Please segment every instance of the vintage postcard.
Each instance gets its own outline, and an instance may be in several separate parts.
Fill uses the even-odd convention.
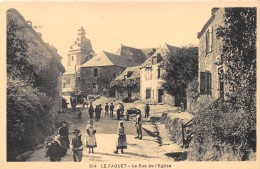
[[[259,12],[258,1],[99,1],[4,1],[0,3],[1,30],[1,92],[3,100],[1,104],[1,167],[6,168],[95,168],[111,169],[118,168],[141,169],[218,168],[253,169],[260,168],[257,129],[257,46]]]

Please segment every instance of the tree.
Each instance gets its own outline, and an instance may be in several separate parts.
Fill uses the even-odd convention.
[[[198,49],[197,47],[189,46],[190,47],[186,47],[178,48],[175,55],[169,55],[167,59],[165,64],[165,68],[166,72],[163,77],[165,81],[163,85],[169,94],[174,95],[178,95],[182,97],[186,97],[186,89],[188,84],[196,77],[197,77],[198,69]]]
[[[224,78],[227,83],[233,86],[234,90],[238,90],[238,88],[245,87],[249,84],[256,83],[256,8],[225,8],[224,21],[223,25],[217,29],[217,37],[222,38],[223,42],[223,47],[221,57],[221,62],[226,66],[227,70],[224,75]]]

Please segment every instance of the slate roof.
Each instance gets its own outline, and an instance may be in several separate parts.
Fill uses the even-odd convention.
[[[152,65],[152,59],[156,57],[157,57],[157,63],[159,63],[165,60],[167,56],[169,56],[171,54],[175,54],[177,51],[178,47],[173,46],[169,45],[166,43],[158,49],[155,53],[142,64],[141,67],[151,67]]]
[[[140,66],[137,66],[133,67],[129,67],[124,70],[115,80],[121,80],[125,79],[125,75],[128,75],[127,79],[136,79],[140,78]]]
[[[136,62],[135,64],[130,58],[128,58],[104,51],[102,51],[102,52],[98,54],[82,65],[79,67],[94,67],[111,66],[115,66],[127,68],[126,67],[136,66]]]
[[[143,64],[147,58],[147,57],[143,52],[141,49],[131,47],[123,45],[121,45],[121,47],[117,50],[116,54],[126,57],[130,58],[136,65],[137,66]]]

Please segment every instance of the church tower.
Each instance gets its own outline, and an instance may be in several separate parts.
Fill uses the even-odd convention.
[[[68,56],[67,70],[70,71],[77,70],[77,69],[80,65],[84,63],[93,57],[94,53],[93,49],[92,48],[91,41],[85,37],[85,30],[82,26],[78,31],[77,33],[77,37],[73,44],[70,47],[69,53]]]
[[[67,65],[66,67],[66,71],[63,75],[63,81],[62,79],[63,86],[62,91],[65,92],[71,92],[79,89],[79,82],[80,78],[78,72],[79,66],[91,59],[94,55],[95,54],[92,48],[91,41],[85,37],[85,30],[82,26],[79,30],[78,28],[77,36],[74,42],[70,47],[68,55]]]

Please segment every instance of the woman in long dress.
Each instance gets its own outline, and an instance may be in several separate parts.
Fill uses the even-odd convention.
[[[115,149],[114,153],[118,153],[118,150],[121,149],[121,153],[124,153],[123,149],[127,149],[127,143],[125,131],[125,128],[123,124],[123,121],[120,121],[119,124],[119,126],[117,130],[118,138],[116,146],[116,151]]]
[[[95,135],[96,131],[94,124],[93,126],[93,122],[91,119],[88,123],[88,124],[86,128],[87,135],[86,142],[86,147],[89,148],[89,153],[92,153],[90,152],[94,153],[93,148],[97,147],[96,139]]]

